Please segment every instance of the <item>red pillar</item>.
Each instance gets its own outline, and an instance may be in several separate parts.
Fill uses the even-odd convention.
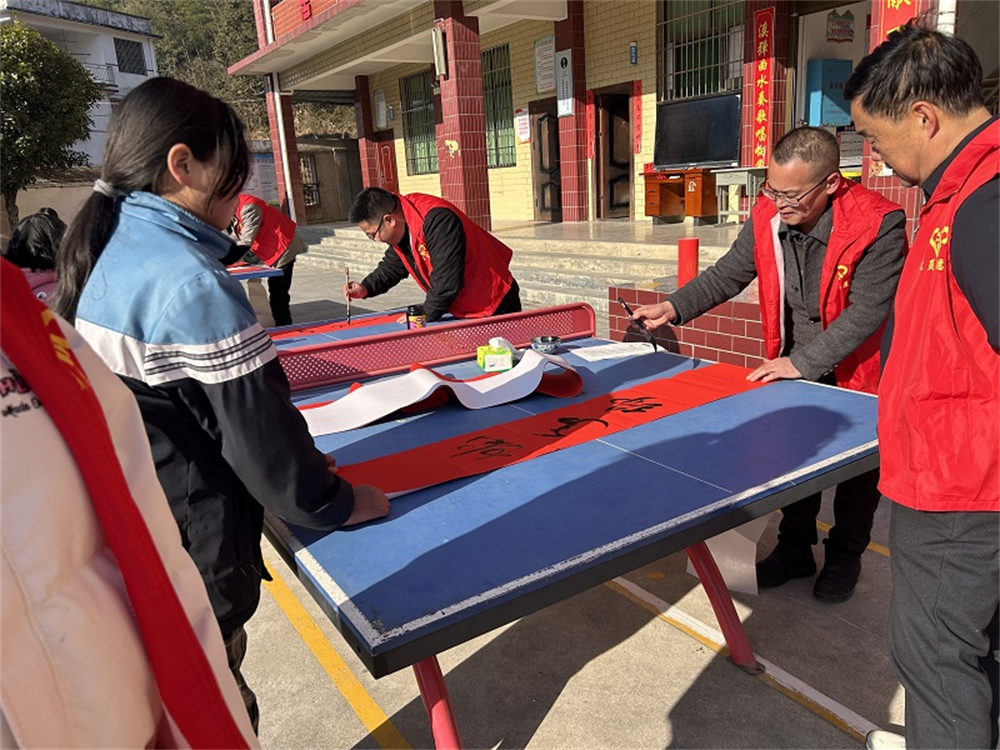
[[[363,185],[367,187],[377,184],[377,149],[372,137],[374,131],[369,83],[367,76],[355,76],[355,82],[354,101],[359,151]]]
[[[587,150],[586,81],[583,0],[567,0],[567,18],[554,24],[556,52],[571,50],[573,115],[559,118],[559,137],[562,213],[563,221],[587,221],[589,217],[589,204],[587,170]]]
[[[768,68],[771,76],[770,101],[767,106],[769,129],[767,148],[768,161],[774,145],[786,133],[786,122],[792,102],[787,100],[786,94],[791,55],[790,42],[790,25],[796,21],[790,17],[789,3],[772,0],[746,0],[744,8],[744,52],[742,108],[741,125],[742,129],[741,166],[751,166],[755,164],[755,141],[754,134],[760,125],[755,121],[758,76],[757,63],[759,57],[756,47],[755,11],[774,7],[774,23],[769,33]]]
[[[265,10],[263,0],[253,0],[253,5],[258,44],[259,49],[265,47],[268,43],[266,27]]]
[[[923,203],[923,195],[921,190],[916,188],[905,188],[895,176],[883,176],[883,165],[877,162],[873,165],[870,146],[866,141],[863,147],[863,154],[861,184],[877,192],[902,206],[907,218],[907,236],[913,238],[917,218]],[[907,20],[904,16],[914,17],[922,13],[935,10],[937,4],[930,0],[919,0],[911,6],[902,5],[897,9],[888,9],[885,0],[872,0],[871,25],[869,36],[869,52],[873,50],[885,39],[886,33]],[[883,21],[888,12],[892,14],[891,20]],[[882,30],[888,24],[888,29]]]
[[[291,96],[287,94],[283,95],[274,89],[274,75],[270,75],[265,78],[265,85],[270,137],[274,158],[280,208],[287,214],[294,216],[297,222],[304,223],[305,217],[305,209],[302,190],[302,180],[296,141]],[[289,193],[285,178],[286,169],[291,183],[291,192]],[[284,152],[282,146],[282,130],[284,134]]]
[[[441,119],[436,129],[441,196],[453,203],[487,231],[491,228],[489,181],[486,157],[485,122],[478,17],[465,16],[461,0],[435,0],[434,9],[439,19],[438,26],[444,33],[447,58],[447,75],[439,77]]]

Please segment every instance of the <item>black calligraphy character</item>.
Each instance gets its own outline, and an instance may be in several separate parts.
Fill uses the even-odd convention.
[[[479,435],[458,446],[458,452],[452,454],[452,458],[460,457],[479,453],[475,460],[500,457],[507,458],[514,458],[516,452],[522,450],[524,446],[512,443],[499,438],[491,438],[485,435]]]
[[[547,433],[536,433],[536,436],[560,438],[565,436],[565,431],[569,430],[581,424],[589,422],[597,422],[601,424],[605,427],[609,426],[608,422],[602,419],[596,418],[559,417],[557,421],[561,423],[561,427],[553,428]]]
[[[661,407],[662,403],[649,400],[653,397],[645,396],[640,397],[628,398],[615,398],[611,399],[612,406],[607,411],[612,412],[617,411],[623,413],[643,413]]]

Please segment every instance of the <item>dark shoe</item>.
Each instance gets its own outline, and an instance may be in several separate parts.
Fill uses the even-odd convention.
[[[810,577],[816,574],[816,564],[810,547],[805,547],[784,545],[779,542],[773,551],[764,559],[756,564],[756,570],[758,586],[763,587],[778,587],[790,580],[798,578]]]
[[[825,564],[814,585],[814,596],[819,600],[830,603],[838,603],[848,600],[852,595],[860,575],[861,569],[861,555],[846,553],[842,551],[834,550],[825,539],[823,544],[827,544]]]

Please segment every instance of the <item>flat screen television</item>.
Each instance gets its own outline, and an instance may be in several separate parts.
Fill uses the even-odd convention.
[[[665,167],[669,168],[697,166],[738,166],[740,157],[741,114],[740,94],[727,95],[660,103],[657,107],[654,153],[654,164],[656,168]]]

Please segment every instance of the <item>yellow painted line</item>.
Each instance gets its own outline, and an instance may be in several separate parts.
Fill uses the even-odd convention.
[[[872,542],[866,548],[887,558],[890,557],[890,551],[888,547]],[[832,526],[821,521],[817,521],[817,528],[825,533],[829,533]]]
[[[265,564],[273,579],[264,583],[266,588],[357,716],[379,746],[388,749],[410,750],[410,746],[385,713],[360,683],[300,602],[271,565],[265,559]]]
[[[764,667],[764,672],[756,676],[758,680],[787,696],[796,703],[862,743],[868,731],[877,728],[874,724],[767,660],[755,655],[757,662]],[[605,584],[609,588],[652,613],[662,620],[719,654],[727,655],[728,651],[722,633],[656,596],[629,580],[619,577]]]

